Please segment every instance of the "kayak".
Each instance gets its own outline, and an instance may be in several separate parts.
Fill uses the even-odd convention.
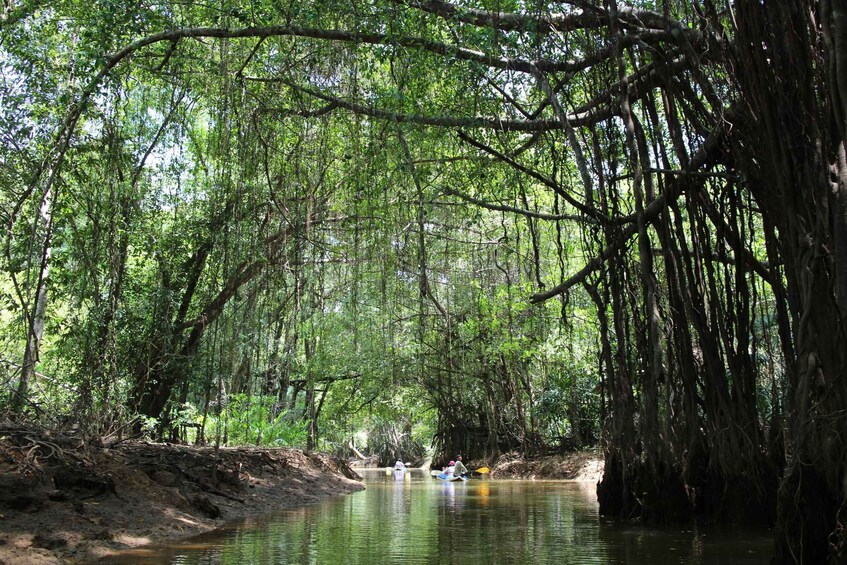
[[[433,476],[438,479],[450,482],[455,481],[465,481],[469,480],[465,477],[445,474],[446,473],[440,473]]]

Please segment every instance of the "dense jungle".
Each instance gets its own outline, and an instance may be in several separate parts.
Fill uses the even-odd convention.
[[[752,523],[774,526],[774,563],[847,563],[847,121],[847,7],[842,1],[676,0],[4,0],[0,13],[0,302],[0,433],[34,449],[54,444],[21,429],[60,430],[85,442],[112,445],[131,439],[213,446],[288,447],[393,463],[395,457],[441,464],[458,453],[481,463],[511,453],[531,458],[600,446],[606,466],[597,490],[601,515],[650,523]]]

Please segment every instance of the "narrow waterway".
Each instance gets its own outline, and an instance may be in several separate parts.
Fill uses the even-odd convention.
[[[396,475],[378,471],[364,471],[366,491],[238,523],[173,545],[134,550],[109,559],[103,563],[198,564],[299,564],[472,563],[476,565],[506,563],[613,564],[767,564],[773,541],[769,531],[738,528],[726,529],[665,529],[607,522],[598,517],[594,483],[476,480],[464,482],[441,482],[418,470]]]

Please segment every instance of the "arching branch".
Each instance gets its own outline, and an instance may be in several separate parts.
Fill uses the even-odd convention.
[[[490,55],[486,53],[449,44],[415,37],[341,30],[290,26],[263,26],[230,29],[226,28],[199,27],[168,30],[147,36],[131,43],[115,53],[106,55],[106,59],[110,68],[145,47],[165,41],[179,41],[183,39],[199,39],[203,38],[234,39],[245,38],[263,39],[275,37],[296,37],[354,44],[384,45],[415,49],[462,60],[475,62],[493,68],[531,73],[535,67],[545,72],[566,72],[573,69],[571,63],[546,60],[531,61]]]
[[[531,132],[541,132],[562,129],[562,125],[556,120],[549,119],[523,120],[507,120],[496,118],[441,116],[430,116],[415,114],[403,114],[379,109],[348,101],[320,91],[297,84],[292,81],[281,78],[244,77],[248,80],[262,82],[272,82],[284,84],[292,89],[329,103],[331,107],[323,109],[329,111],[338,107],[358,114],[386,120],[397,123],[411,123],[428,126],[448,128],[488,129],[500,131]],[[293,113],[289,109],[286,113]]]

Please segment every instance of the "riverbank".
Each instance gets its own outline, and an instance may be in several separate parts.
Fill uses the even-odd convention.
[[[89,562],[115,551],[188,536],[213,529],[228,521],[315,502],[323,498],[363,490],[360,479],[343,460],[321,454],[283,448],[211,448],[127,441],[110,447],[87,445],[75,438],[57,437],[28,430],[0,429],[0,565],[39,565]]]
[[[514,453],[503,454],[489,466],[491,478],[502,479],[559,480],[576,480],[596,483],[600,481],[603,473],[604,463],[602,452],[598,449],[588,449],[562,455],[555,455],[540,457],[527,457]],[[483,466],[477,463],[473,468]]]

